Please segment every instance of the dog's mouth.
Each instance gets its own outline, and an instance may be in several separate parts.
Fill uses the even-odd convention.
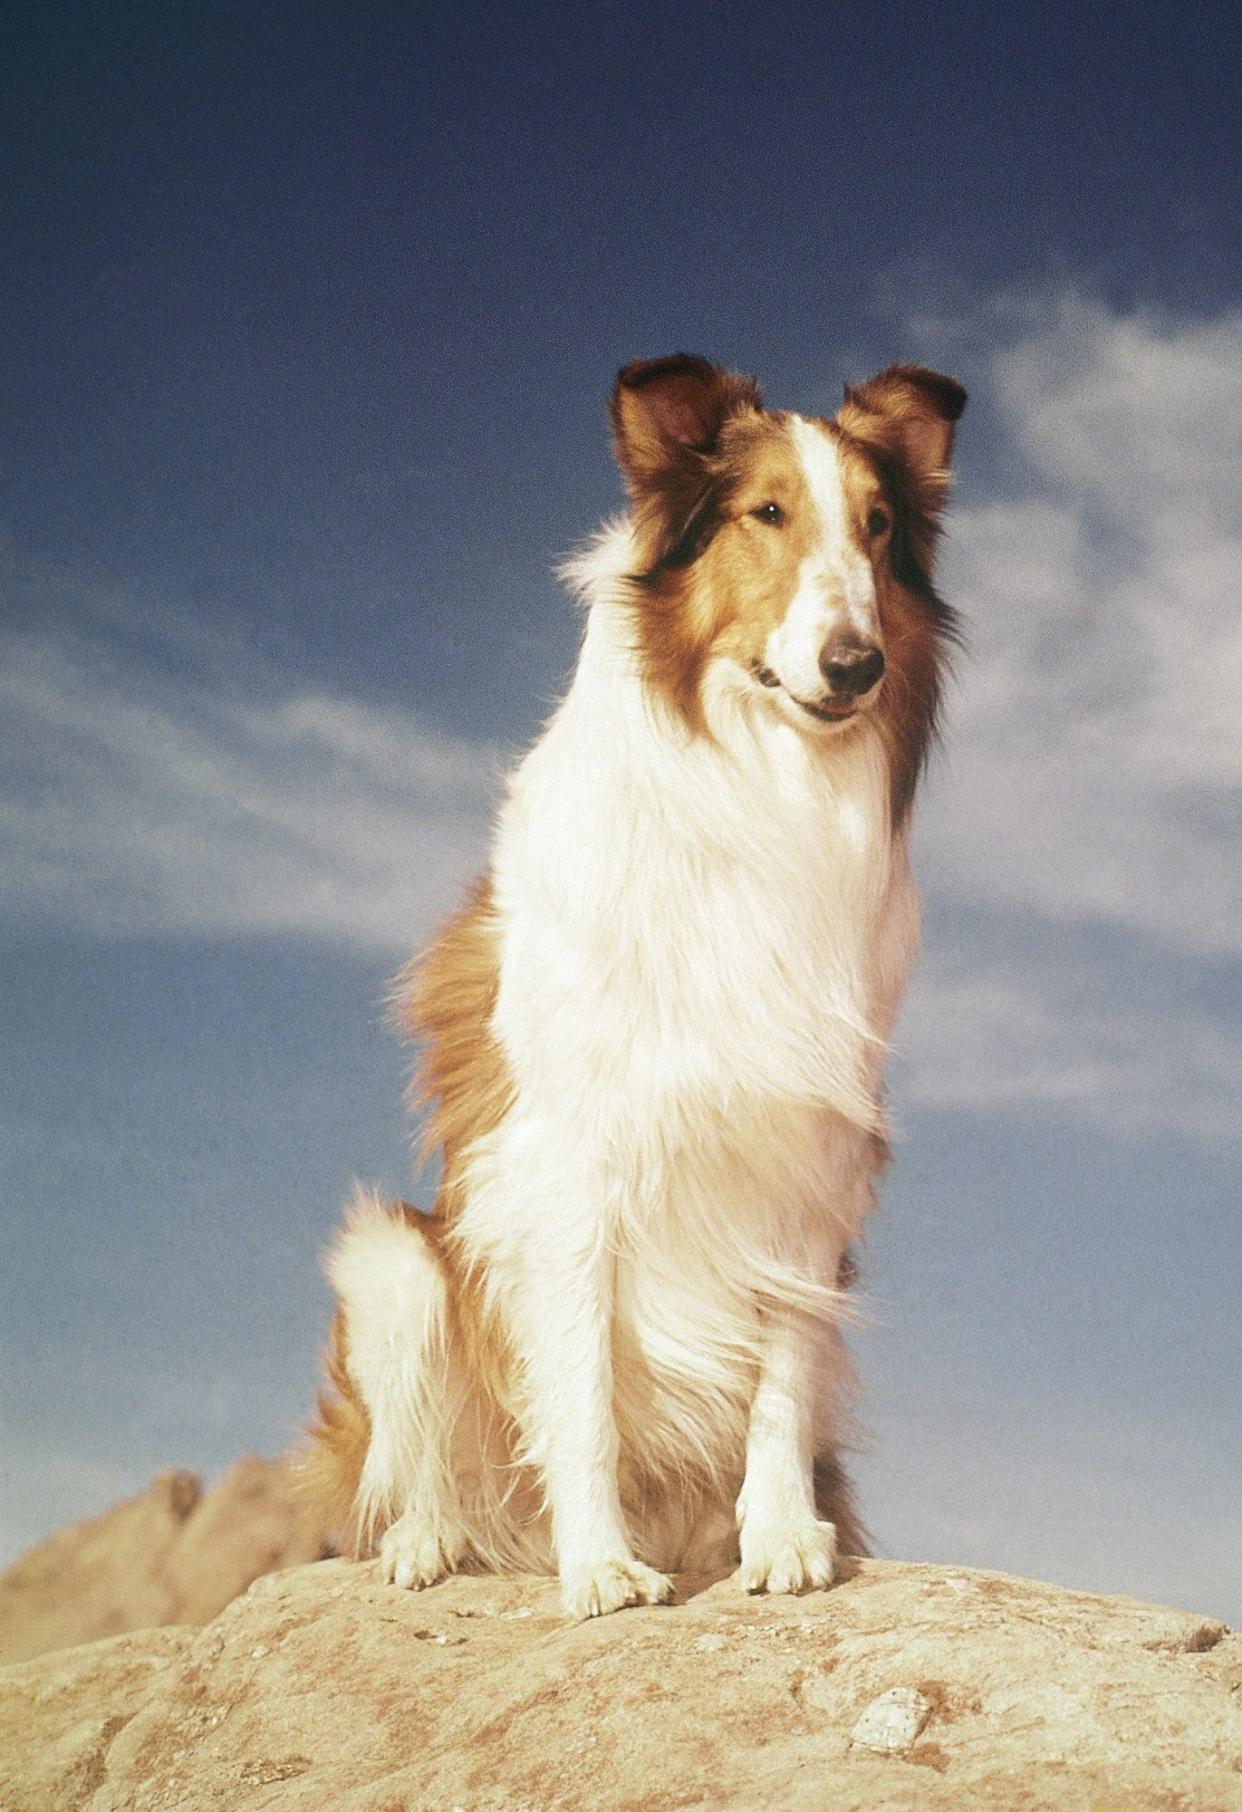
[[[795,699],[796,703],[809,714],[824,721],[836,723],[843,722],[857,715],[859,707],[855,701],[845,701],[838,703],[812,703],[799,699]]]
[[[805,713],[826,723],[838,724],[843,723],[858,715],[860,708],[859,700],[855,698],[812,702],[799,698],[788,690],[775,672],[762,663],[752,662],[750,670],[753,676],[763,687],[770,689],[778,689]]]

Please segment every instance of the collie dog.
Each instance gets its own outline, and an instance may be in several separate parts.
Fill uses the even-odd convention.
[[[882,1085],[884,1054],[918,938],[918,902],[906,852],[912,800],[934,727],[952,615],[933,590],[932,568],[962,387],[923,367],[896,365],[851,390],[833,420],[765,410],[754,381],[679,354],[624,367],[611,401],[612,432],[631,507],[565,569],[587,608],[584,642],[569,693],[508,783],[485,880],[398,984],[399,1016],[422,1048],[413,1097],[430,1108],[424,1147],[443,1161],[433,1214],[359,1195],[326,1265],[339,1302],[310,1464],[362,1548],[378,1544],[384,1578],[417,1589],[465,1566],[559,1572],[567,1610],[583,1617],[670,1598],[670,1571],[739,1568],[744,1589],[788,1593],[831,1582],[836,1551],[862,1548],[840,1457],[849,1366],[840,1335],[853,1243],[870,1211],[886,1151]]]

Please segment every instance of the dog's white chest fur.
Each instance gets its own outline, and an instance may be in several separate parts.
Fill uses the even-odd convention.
[[[651,703],[639,684],[618,622],[606,602],[595,607],[572,691],[513,780],[495,848],[495,898],[503,930],[500,996],[494,1022],[524,1104],[621,1151],[655,1161],[686,1141],[692,1144],[803,1108],[875,1130],[882,1053],[916,938],[917,905],[903,842],[891,836],[886,763],[878,735],[864,727],[828,750],[731,693],[726,674],[710,693],[712,737],[692,737]]]

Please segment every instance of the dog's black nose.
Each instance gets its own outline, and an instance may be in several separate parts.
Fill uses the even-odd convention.
[[[870,690],[880,680],[885,668],[885,658],[880,648],[851,636],[832,637],[824,646],[819,657],[819,667],[834,695],[858,696]]]

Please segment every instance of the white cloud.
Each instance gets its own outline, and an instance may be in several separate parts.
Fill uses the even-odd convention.
[[[970,500],[988,484],[983,458],[970,465],[946,550],[942,589],[966,616],[970,641],[950,703],[946,755],[937,763],[918,818],[919,869],[938,904],[990,911],[1007,929],[1000,954],[944,912],[900,1035],[914,1060],[908,1093],[925,1104],[1031,1104],[1123,1132],[1173,1128],[1192,1138],[1234,1138],[1242,1092],[1242,1042],[1233,1023],[1189,1002],[1132,998],[1124,962],[1099,958],[1101,934],[1145,952],[1151,967],[1234,962],[1242,952],[1242,529],[1237,486],[1242,398],[1242,314],[1204,321],[1115,314],[1098,301],[1065,295],[987,310],[983,321],[925,330],[935,355],[972,373],[977,440],[999,456],[1003,495]],[[1062,955],[1053,958],[1022,935],[1032,921],[1057,928]]]
[[[1237,522],[1236,457],[1242,450],[1242,364],[1242,312],[1234,310],[1206,320],[1144,311],[1121,314],[1082,294],[1064,292],[1049,304],[1032,301],[1015,316],[1019,331],[1005,339],[993,357],[993,380],[1000,405],[1023,434],[1023,452],[1055,482],[1072,484],[1080,497],[1107,504],[1122,521],[1133,522],[1138,512],[1148,533],[1167,529],[1180,540],[1199,522]]]
[[[1242,820],[1242,521],[1236,500],[1242,394],[1242,314],[1204,323],[1115,316],[1098,303],[1072,297],[1020,316],[985,365],[979,399],[1031,473],[1019,497],[962,507],[953,517],[943,588],[967,615],[972,644],[952,711],[950,753],[940,784],[930,789],[921,829],[930,865],[944,893],[1016,906],[1067,921],[1095,919],[1206,951],[1242,953],[1242,872],[1237,831]]]
[[[411,717],[317,691],[279,692],[260,667],[223,642],[208,645],[200,629],[186,634],[189,663],[160,661],[121,633],[113,611],[28,628],[0,627],[0,761],[8,781],[0,805],[0,836],[8,852],[0,876],[0,911],[13,920],[49,918],[95,934],[214,933],[319,935],[400,953],[451,905],[480,856],[496,758],[488,749],[429,730]]]
[[[1201,1010],[1134,1002],[1125,996],[1115,977],[1088,977],[1082,960],[1055,963],[1020,952],[1000,970],[993,959],[982,963],[964,945],[933,951],[912,989],[899,1031],[898,1087],[898,1100],[929,1108],[1034,1108],[1093,1127],[1111,1137],[1174,1131],[1191,1141],[1227,1147],[1236,1143],[1242,1090],[1242,1040]]]

